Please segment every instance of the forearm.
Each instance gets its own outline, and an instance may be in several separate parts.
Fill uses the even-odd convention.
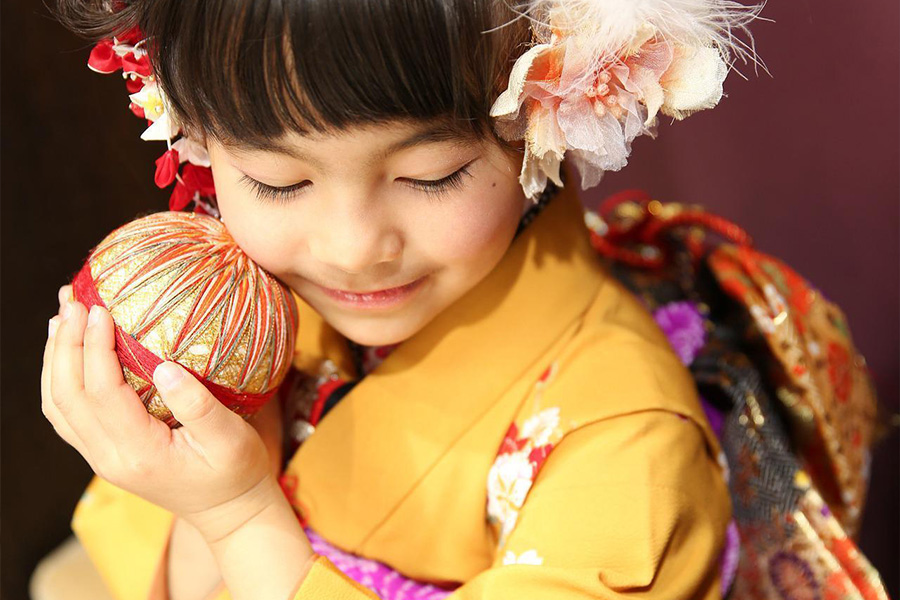
[[[314,556],[308,540],[291,507],[282,495],[277,500],[271,503],[242,526],[222,539],[211,543],[210,548],[220,570],[226,586],[233,600],[290,600],[298,589],[310,567]]]
[[[167,569],[159,577],[152,596],[153,600],[206,600],[219,585],[222,580],[218,565],[209,546],[198,531],[183,519],[176,519],[168,547]]]
[[[219,567],[208,543],[194,526],[181,518],[176,518],[172,530],[165,560],[160,571],[156,573],[150,595],[150,600],[210,600],[224,582]],[[281,453],[281,430],[280,414],[277,402],[270,402],[249,421],[260,434],[267,446],[272,462],[272,474],[277,478],[280,473]]]
[[[221,572],[209,544],[195,527],[183,519],[177,518],[174,524],[168,548],[168,556],[162,572],[158,573],[151,595],[151,600],[210,600],[219,589],[223,581]],[[276,399],[268,403],[248,421],[258,432],[266,444],[272,463],[273,476],[277,478],[280,474],[281,458],[281,421],[279,404]]]

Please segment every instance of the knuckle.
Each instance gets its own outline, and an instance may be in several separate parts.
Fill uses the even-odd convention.
[[[53,393],[51,390],[51,400],[54,406],[58,409],[62,411],[66,404],[63,398],[63,395],[58,393]]]
[[[179,414],[186,420],[195,423],[201,423],[212,417],[214,412],[215,406],[210,402],[206,401],[202,398],[191,397],[182,403],[182,407]]]
[[[152,471],[152,464],[148,457],[145,453],[130,452],[121,456],[121,471],[120,475],[127,479],[140,479],[149,475]]]
[[[50,396],[52,404],[58,414],[64,417],[69,414],[72,403],[72,399],[67,394],[59,393],[55,393],[51,390]],[[48,409],[52,410],[49,406]]]
[[[98,462],[90,465],[92,469],[98,476],[117,487],[122,487],[122,480],[114,470],[110,470],[106,465],[101,462]]]
[[[85,400],[92,406],[102,403],[102,402],[105,397],[104,391],[99,383],[94,378],[86,377],[84,381],[84,390]]]

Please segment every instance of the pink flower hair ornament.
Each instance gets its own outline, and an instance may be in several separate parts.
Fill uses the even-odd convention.
[[[680,120],[697,111],[715,107],[723,95],[723,82],[737,58],[759,64],[746,25],[758,18],[764,4],[747,6],[728,0],[531,0],[522,7],[521,15],[531,21],[533,38],[537,43],[516,60],[506,89],[490,109],[498,135],[509,141],[526,140],[520,182],[528,198],[536,199],[550,180],[562,187],[558,169],[567,152],[581,174],[583,190],[598,184],[605,171],[617,171],[626,165],[633,139],[644,134],[655,138],[658,113]],[[749,44],[737,39],[736,33],[748,34]]]
[[[508,141],[525,140],[525,154],[519,180],[527,197],[536,201],[550,179],[561,188],[560,165],[567,153],[581,174],[583,190],[597,185],[606,171],[618,171],[626,165],[633,139],[641,135],[655,136],[659,113],[680,120],[697,111],[715,107],[723,96],[723,83],[736,58],[760,65],[746,25],[758,18],[764,4],[746,6],[732,0],[529,0],[517,8],[522,18],[530,19],[534,45],[515,61],[506,90],[496,100],[490,111],[496,133]],[[149,121],[141,139],[167,141],[167,150],[156,162],[155,182],[161,189],[175,183],[168,207],[175,212],[193,207],[193,211],[218,216],[209,157],[203,145],[182,135],[181,128],[153,74],[141,32],[135,28],[117,37],[99,42],[92,51],[87,65],[103,75],[122,70],[134,114]],[[736,33],[746,33],[750,44],[737,39]]]

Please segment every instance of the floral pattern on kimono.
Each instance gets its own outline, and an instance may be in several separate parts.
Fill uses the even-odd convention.
[[[502,548],[515,526],[520,511],[541,467],[558,441],[562,438],[565,431],[561,424],[559,407],[539,408],[543,389],[550,384],[557,370],[557,363],[553,363],[540,377],[532,392],[532,403],[535,411],[521,423],[521,430],[515,421],[511,424],[504,437],[488,476],[487,489],[487,518],[497,537],[498,548]]]

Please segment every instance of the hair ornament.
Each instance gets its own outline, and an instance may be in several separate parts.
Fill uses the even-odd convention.
[[[214,202],[215,191],[208,153],[203,145],[185,136],[166,96],[156,79],[145,47],[146,39],[137,26],[118,36],[101,41],[93,48],[88,61],[89,69],[102,74],[110,74],[122,70],[130,100],[129,108],[137,116],[147,120],[148,126],[141,136],[144,141],[165,141],[168,149],[157,159],[154,180],[158,187],[163,188],[175,184],[169,203],[170,211],[181,211],[193,204],[193,211],[218,217],[218,211]]]
[[[717,106],[723,95],[723,82],[737,59],[759,63],[747,25],[758,18],[764,4],[744,5],[732,0],[528,0],[516,8],[530,21],[534,43],[513,65],[506,90],[496,99],[490,111],[496,133],[508,141],[525,140],[525,154],[519,179],[526,196],[536,202],[549,180],[561,187],[560,164],[567,154],[580,173],[583,190],[597,185],[606,171],[618,171],[626,165],[634,138],[643,135],[655,137],[659,113],[680,120],[695,112]],[[156,162],[155,183],[162,188],[175,184],[169,203],[170,211],[191,210],[218,216],[209,157],[203,145],[185,136],[154,74],[140,29],[133,28],[119,36],[97,43],[87,63],[92,70],[109,75],[121,69],[130,97],[130,110],[149,123],[141,139],[167,142],[167,150]],[[735,34],[746,34],[748,44]]]
[[[561,187],[560,164],[567,153],[581,174],[583,190],[598,184],[605,171],[617,171],[626,165],[633,139],[643,134],[655,138],[658,113],[680,120],[697,111],[715,107],[723,95],[723,83],[736,58],[759,64],[746,25],[758,18],[764,4],[746,6],[730,0],[532,0],[522,7],[522,16],[530,20],[535,44],[515,61],[507,87],[490,109],[496,132],[507,141],[525,140],[525,155],[519,180],[528,198],[536,199],[550,180]],[[738,39],[736,33],[748,34],[749,44]]]

